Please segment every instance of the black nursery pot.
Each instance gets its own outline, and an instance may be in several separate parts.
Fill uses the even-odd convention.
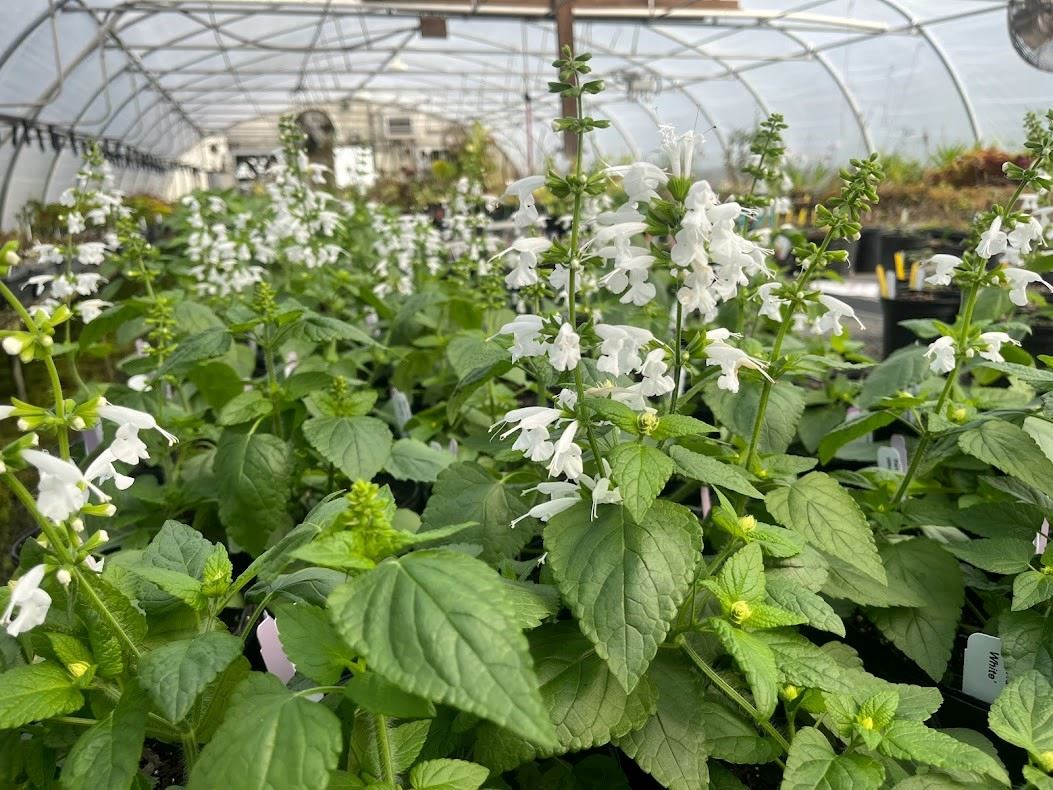
[[[960,306],[961,296],[959,291],[952,289],[942,289],[930,291],[904,291],[894,299],[881,298],[883,321],[883,351],[885,358],[896,350],[913,344],[917,336],[907,328],[900,326],[900,322],[913,319],[934,319],[950,324],[954,322]]]
[[[912,251],[926,248],[929,244],[929,240],[922,235],[897,231],[885,231],[880,234],[879,241],[880,250],[877,261],[887,270],[895,266],[895,253],[902,251]]]
[[[880,263],[881,249],[881,239],[882,231],[874,228],[863,228],[857,244],[856,254],[852,261],[853,269],[856,273],[867,273],[876,271],[876,267]]]
[[[1021,343],[1024,350],[1034,356],[1043,355],[1053,356],[1053,321],[1044,317],[1035,317],[1030,322],[1031,332],[1022,338]]]

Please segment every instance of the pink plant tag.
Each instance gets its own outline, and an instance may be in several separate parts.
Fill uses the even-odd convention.
[[[702,516],[703,520],[707,517],[711,509],[711,496],[708,486],[702,486],[700,493],[700,499]]]
[[[901,467],[904,471],[909,467],[909,462],[905,438],[902,434],[895,434],[890,437],[890,447],[894,449],[899,457]]]
[[[1035,537],[1034,543],[1037,554],[1042,554],[1046,549],[1048,543],[1050,527],[1048,519],[1045,518],[1038,532]]]
[[[279,678],[282,682],[287,684],[295,674],[295,667],[286,654],[280,641],[276,620],[268,612],[256,628],[256,633],[260,646],[260,652],[268,672]]]

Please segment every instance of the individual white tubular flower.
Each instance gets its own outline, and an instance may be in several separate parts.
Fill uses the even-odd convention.
[[[521,358],[544,355],[547,345],[539,340],[543,319],[539,316],[531,314],[524,314],[518,316],[511,322],[505,324],[499,329],[497,335],[513,335],[513,344],[510,350],[513,363]]]
[[[591,510],[591,518],[596,519],[598,506],[602,504],[618,504],[622,502],[622,496],[618,487],[611,487],[611,468],[606,459],[602,459],[603,476],[595,480],[589,475],[582,474],[580,478],[582,485],[590,491],[592,505]]]
[[[1007,242],[1009,247],[1023,254],[1031,254],[1033,241],[1043,241],[1044,227],[1035,217],[1030,217],[1028,222],[1022,223],[1017,223],[1007,236]]]
[[[543,237],[529,237],[516,240],[513,245],[494,257],[501,257],[510,252],[515,252],[512,269],[505,279],[506,285],[513,290],[535,284],[539,281],[536,269],[538,264],[538,255],[551,247],[551,242]]]
[[[551,477],[558,477],[561,473],[571,480],[576,480],[583,472],[582,450],[573,442],[578,428],[578,421],[572,421],[563,432],[555,444],[554,451],[548,466],[548,472]]]
[[[629,165],[614,166],[606,168],[605,174],[609,176],[622,176],[622,185],[630,204],[636,204],[647,203],[658,197],[657,188],[668,182],[668,176],[664,170],[649,162],[636,162]]]
[[[1028,285],[1034,283],[1040,283],[1053,292],[1053,287],[1038,273],[1019,268],[1007,267],[1001,270],[1010,287],[1010,299],[1013,304],[1019,306],[1025,306],[1027,302],[1026,290]]]
[[[142,392],[148,392],[152,390],[152,386],[150,383],[150,376],[147,374],[136,374],[128,378],[126,386],[133,391]]]
[[[78,512],[88,501],[90,491],[102,503],[110,499],[103,491],[96,486],[72,463],[38,450],[25,449],[21,453],[21,458],[36,468],[40,474],[38,489],[37,507],[44,516],[55,522],[62,522]]]
[[[513,520],[510,525],[512,529],[521,521],[527,518],[535,518],[543,522],[548,522],[550,518],[566,510],[581,501],[579,488],[575,483],[561,482],[544,482],[537,485],[534,490],[549,496],[550,500],[536,505],[522,515]]]
[[[948,254],[938,254],[929,259],[929,263],[935,267],[935,272],[924,279],[926,282],[933,285],[944,286],[951,285],[953,272],[962,264],[962,259],[956,256]]]
[[[513,222],[517,228],[525,228],[533,225],[538,221],[539,217],[533,193],[545,184],[545,176],[527,176],[508,185],[503,196],[515,196],[519,203],[519,207],[513,216]]]
[[[690,130],[678,136],[675,127],[663,124],[660,128],[661,138],[661,145],[669,161],[671,173],[674,177],[683,178],[689,178],[692,172],[693,160],[696,149],[703,141],[702,135]]]
[[[89,465],[84,473],[86,478],[101,483],[112,479],[119,490],[127,490],[134,482],[134,478],[124,475],[117,471],[112,462],[119,459],[107,448],[99,454]]]
[[[775,291],[781,287],[781,283],[777,282],[770,282],[762,285],[758,288],[757,292],[761,299],[761,307],[759,314],[777,322],[782,320],[781,308],[789,302],[775,295]]]
[[[100,316],[105,309],[112,306],[112,302],[100,299],[87,299],[76,303],[72,306],[77,313],[82,322],[86,324],[90,323]]]
[[[979,356],[993,362],[1005,362],[1004,358],[1000,352],[1001,347],[1007,343],[1013,345],[1019,346],[1021,344],[1004,332],[993,331],[981,333],[979,338],[981,343],[986,347],[979,351]]]
[[[581,357],[580,346],[580,338],[569,323],[563,323],[556,336],[548,349],[548,358],[554,369],[558,371],[567,371],[576,369]]]
[[[553,454],[554,446],[549,439],[549,426],[563,416],[560,408],[536,407],[525,407],[508,412],[502,420],[493,426],[492,431],[503,425],[512,425],[499,436],[504,439],[517,431],[521,431],[512,448],[522,452],[534,462],[546,461]]]
[[[1006,233],[1002,229],[1002,217],[996,216],[988,229],[982,233],[980,241],[976,249],[977,254],[985,260],[993,256],[1001,254],[1006,251],[1008,244],[1008,238]]]
[[[711,289],[715,279],[712,270],[707,266],[692,266],[691,270],[684,276],[683,285],[677,292],[677,299],[688,312],[699,311],[705,321],[711,321],[716,317],[718,305],[715,297]]]
[[[43,623],[45,619],[52,601],[50,595],[40,587],[45,575],[46,567],[41,564],[32,568],[15,581],[8,604],[0,619],[0,623],[11,637],[16,637]]]
[[[954,339],[949,336],[942,336],[928,346],[924,356],[930,359],[930,371],[939,374],[951,372],[955,368],[956,360],[956,347]]]
[[[178,438],[158,425],[155,418],[148,413],[126,407],[114,405],[100,397],[98,412],[100,417],[120,425],[130,425],[140,430],[156,430],[165,438],[170,446],[178,442]]]
[[[639,391],[646,397],[657,397],[671,392],[675,385],[672,377],[667,375],[668,366],[664,360],[665,349],[657,348],[649,352],[640,370],[643,378],[639,385]]]
[[[826,294],[820,294],[819,301],[826,309],[825,313],[816,320],[816,331],[820,333],[830,331],[836,336],[842,335],[843,329],[841,323],[842,319],[850,319],[855,321],[861,330],[866,328],[857,317],[853,308],[844,302]]]
[[[734,393],[739,391],[739,370],[744,367],[758,371],[767,379],[771,380],[766,371],[764,363],[751,357],[741,350],[729,345],[718,337],[711,340],[705,347],[706,366],[720,365],[721,373],[717,381],[718,388]]]
[[[627,325],[596,324],[595,331],[602,340],[600,350],[601,356],[597,362],[597,369],[615,376],[624,375],[637,369],[642,363],[640,349],[655,338],[649,330]]]

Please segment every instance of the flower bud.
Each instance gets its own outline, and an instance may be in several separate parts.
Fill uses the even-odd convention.
[[[73,678],[79,678],[85,675],[91,668],[89,663],[82,661],[75,661],[68,664],[67,668]]]
[[[19,418],[16,423],[19,430],[25,432],[30,429],[30,425],[29,421],[25,418]]]
[[[795,685],[789,684],[784,687],[781,691],[781,696],[787,701],[792,701],[796,699],[800,696],[800,690]]]
[[[637,429],[644,435],[651,435],[657,428],[659,424],[659,417],[654,411],[646,411],[638,416],[637,421]]]
[[[748,534],[755,530],[757,526],[757,521],[755,517],[751,515],[744,515],[739,518],[737,523],[739,528],[743,533]]]
[[[1047,773],[1053,773],[1053,750],[1048,750],[1035,755],[1034,756],[1036,761],[1041,769]]]
[[[71,528],[77,533],[83,532],[84,528],[84,524],[83,520],[78,517],[73,519],[70,523]]]
[[[41,346],[45,348],[49,348],[53,346],[54,341],[50,336],[46,336],[41,337],[40,342]]]
[[[82,417],[78,416],[74,416],[71,420],[71,426],[73,429],[78,431],[83,430],[86,426],[86,422]]]
[[[9,267],[17,266],[21,261],[20,256],[13,250],[8,250],[4,256],[4,264]]]
[[[858,722],[861,728],[865,730],[870,731],[874,729],[875,723],[872,717],[868,716],[864,716],[859,719]]]
[[[15,355],[20,354],[24,347],[23,341],[19,337],[11,335],[4,338],[2,342],[2,346],[5,352],[11,355]]]
[[[56,577],[58,581],[62,586],[67,587],[70,583],[72,579],[70,572],[66,568],[61,568],[56,573]]]
[[[107,530],[100,530],[95,534],[101,544],[106,544],[109,540],[109,536]]]
[[[730,619],[735,625],[740,625],[751,617],[752,613],[752,608],[747,601],[740,600],[733,603],[730,609]]]
[[[952,409],[949,416],[950,416],[951,421],[960,424],[965,422],[968,416],[968,412],[966,408],[962,406],[957,406]]]

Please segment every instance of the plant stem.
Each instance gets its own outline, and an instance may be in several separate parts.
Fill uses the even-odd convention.
[[[199,752],[198,748],[197,737],[193,727],[187,727],[189,728],[181,733],[180,738],[183,750],[186,773],[188,780],[191,771],[198,757]]]
[[[139,660],[141,652],[133,640],[96,592],[91,583],[78,567],[74,567],[72,574],[78,583],[78,589],[83,590],[92,605],[134,658]]]
[[[384,782],[391,787],[395,787],[395,774],[389,738],[387,718],[384,714],[374,714],[374,727],[376,735],[377,747]]]
[[[688,656],[705,675],[716,686],[730,699],[738,705],[752,718],[754,722],[772,738],[784,752],[789,752],[790,744],[782,734],[771,723],[768,717],[763,714],[750,702],[720,676],[692,647],[682,635],[677,641],[680,646]]]

